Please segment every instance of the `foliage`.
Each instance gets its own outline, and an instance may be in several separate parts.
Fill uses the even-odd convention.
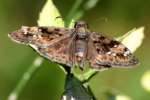
[[[53,3],[52,0],[47,0],[47,1],[42,10],[40,13],[38,21],[37,21],[39,26],[58,26],[62,27],[66,26],[68,27],[72,27],[72,22],[73,20],[77,20],[81,18],[85,12],[86,11],[91,9],[96,6],[96,5],[99,0],[89,0],[83,5],[81,4],[85,1],[83,0],[76,0],[72,8],[68,14],[64,21],[62,19],[58,19],[56,18],[62,16],[56,7]],[[130,31],[123,36],[116,38],[119,40],[129,48],[133,52],[141,45],[144,37],[144,27],[139,27],[141,28],[135,28],[131,31]],[[8,100],[17,100],[17,99],[20,94],[20,93],[32,76],[34,72],[38,69],[41,64],[43,60],[44,59],[37,57],[39,58],[35,58],[35,61],[27,71],[28,72],[25,72],[22,78],[21,78],[19,83],[16,87],[12,92],[8,98]],[[76,84],[80,84],[79,85],[84,87],[82,82],[87,82],[94,76],[98,73],[97,71],[89,69],[87,72],[83,73],[83,75],[75,73],[74,74],[74,79],[78,80],[77,81],[73,81],[72,85],[78,83]],[[77,93],[77,92],[81,93],[81,88],[79,89],[77,89],[75,93]],[[37,59],[40,63],[38,64],[36,63]],[[82,9],[79,7],[83,6]],[[69,95],[65,94],[63,94],[67,96]],[[89,96],[93,94],[88,94]],[[73,92],[74,94],[74,90],[72,89]],[[80,99],[75,99],[78,100],[82,100]],[[68,82],[67,80],[66,84]],[[66,89],[65,93],[67,91]],[[82,96],[84,96],[83,94]],[[114,96],[116,96],[115,94]],[[118,98],[117,100],[119,100]]]

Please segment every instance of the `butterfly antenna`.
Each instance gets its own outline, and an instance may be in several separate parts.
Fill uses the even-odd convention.
[[[98,22],[102,22],[107,23],[108,22],[108,18],[106,17],[100,17],[102,18],[98,18],[93,21],[93,23]]]
[[[55,20],[60,19],[64,20],[65,19],[61,16],[57,16],[55,19]]]

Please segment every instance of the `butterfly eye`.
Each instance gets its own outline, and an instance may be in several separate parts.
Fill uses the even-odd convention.
[[[87,26],[86,22],[82,21],[79,21],[75,23],[74,28],[80,28],[81,27],[88,28],[88,24]]]
[[[78,27],[82,27],[83,25],[82,24],[78,24]]]
[[[76,23],[74,27],[75,28],[80,28],[82,25],[78,23]]]

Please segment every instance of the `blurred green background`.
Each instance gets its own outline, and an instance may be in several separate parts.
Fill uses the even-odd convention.
[[[132,29],[136,27],[145,26],[145,38],[141,47],[134,53],[139,59],[141,63],[137,68],[129,69],[113,69],[101,72],[92,78],[92,79],[89,83],[91,87],[93,92],[98,100],[104,100],[106,92],[115,92],[129,96],[133,100],[150,100],[150,90],[149,92],[144,89],[141,84],[141,78],[145,71],[150,70],[150,60],[149,62],[150,54],[150,44],[149,46],[150,38],[150,5],[150,0],[99,0],[96,6],[90,10],[86,11],[82,19],[86,21],[89,25],[91,29],[98,32],[103,32],[115,37],[120,36]],[[37,25],[37,21],[40,11],[47,0],[1,0],[0,3],[0,100],[5,100],[9,94],[14,88],[17,84],[20,79],[22,74],[27,70],[34,60],[38,55],[37,53],[33,51],[30,47],[23,45],[19,45],[13,42],[8,38],[7,34],[21,27],[22,25],[33,26]],[[65,75],[63,71],[55,64],[47,60],[45,60],[41,68],[37,71],[21,93],[18,100],[59,100],[64,88]],[[63,17],[65,17],[72,6],[75,0],[54,0],[54,2],[60,11]]]

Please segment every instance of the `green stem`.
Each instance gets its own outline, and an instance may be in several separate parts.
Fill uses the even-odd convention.
[[[39,69],[39,68],[43,61],[43,58],[39,57],[37,57],[34,61],[33,63],[29,68],[23,75],[19,82],[15,88],[10,94],[11,95],[9,95],[7,100],[17,100],[19,95],[29,81],[34,73],[35,73],[36,70]]]
[[[84,0],[76,0],[76,1],[71,9],[68,14],[66,18],[66,21],[65,26],[68,27],[71,21],[72,18],[73,20],[74,16],[75,15],[76,15],[78,9]]]
[[[88,82],[94,75],[95,77],[95,74],[99,73],[97,71],[93,69],[89,69],[88,71],[81,75],[75,74],[76,77],[82,82]]]

